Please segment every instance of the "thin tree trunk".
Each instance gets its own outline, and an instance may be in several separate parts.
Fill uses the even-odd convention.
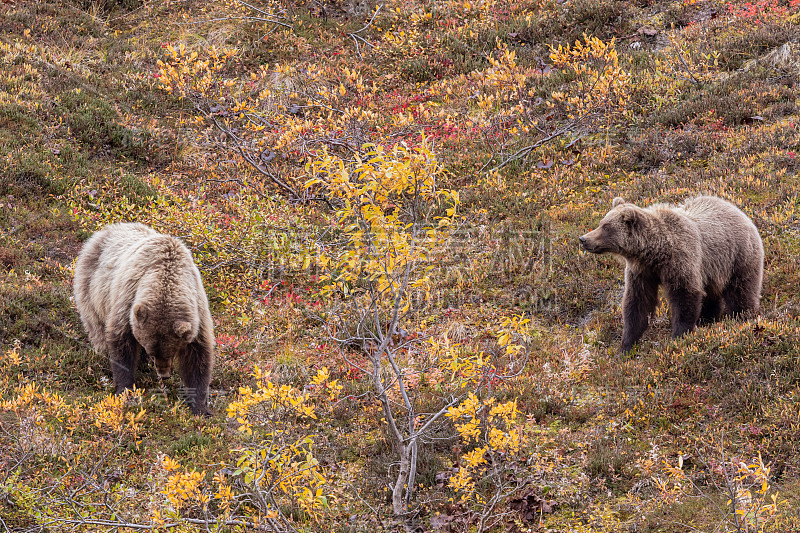
[[[399,446],[400,458],[400,469],[394,486],[392,498],[393,512],[396,517],[405,513],[406,507],[404,495],[404,490],[407,484],[411,467],[411,455],[412,445],[403,445],[402,442]]]
[[[407,483],[408,488],[406,492],[406,503],[410,504],[414,493],[416,472],[417,468],[418,446],[419,443],[416,436],[412,436],[411,441],[408,446],[410,449],[410,468]]]

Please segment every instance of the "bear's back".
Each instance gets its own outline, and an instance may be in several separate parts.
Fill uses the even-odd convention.
[[[157,232],[148,226],[138,223],[118,223],[107,226],[95,234],[86,242],[76,262],[74,284],[75,304],[81,314],[90,306],[103,322],[113,306],[124,305],[133,299],[142,278],[149,277],[148,283],[158,286],[176,286],[181,299],[193,301],[199,282],[199,275],[190,252],[178,239]]]
[[[720,217],[738,220],[744,219],[750,221],[739,208],[730,202],[721,198],[714,196],[703,195],[687,199],[679,208],[690,218],[700,223],[708,223]]]
[[[758,235],[757,230],[750,218],[746,215],[735,205],[721,198],[710,196],[699,196],[688,200],[682,205],[677,208],[697,225],[702,236],[729,241],[735,240],[739,241],[746,240]]]
[[[140,297],[152,300],[195,302],[200,294],[204,295],[200,273],[188,248],[178,239],[167,235],[158,234],[149,237],[137,246],[130,259],[131,266],[136,268],[142,280],[138,289]]]
[[[148,242],[159,235],[156,231],[149,227],[139,223],[120,223],[110,225],[96,234],[92,239],[96,238],[100,241],[97,245],[101,248],[100,267],[110,269],[116,269],[125,264],[129,263],[138,250]]]
[[[74,274],[74,293],[76,306],[82,315],[90,307],[103,321],[107,313],[113,286],[121,265],[125,264],[134,249],[153,235],[158,235],[155,231],[145,225],[137,223],[119,223],[109,225],[94,234],[83,246],[76,262]]]
[[[763,259],[763,246],[757,229],[749,217],[733,204],[721,198],[710,196],[699,196],[688,200],[678,208],[683,214],[697,225],[702,243],[704,271],[707,283],[724,284],[734,270],[752,262],[752,268],[759,269]]]

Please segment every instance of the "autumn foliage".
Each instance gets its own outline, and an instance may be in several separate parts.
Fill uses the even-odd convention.
[[[798,180],[800,144],[800,18],[797,1],[485,1],[183,2],[17,2],[0,5],[0,531],[435,531],[439,532],[604,531],[790,531],[798,529],[798,368]],[[119,221],[141,221],[188,244],[201,271],[215,321],[218,351],[211,397],[216,418],[192,418],[175,380],[162,382],[142,367],[136,391],[112,396],[108,358],[92,352],[70,300],[73,261],[83,240],[103,225]],[[718,195],[737,204],[755,221],[765,243],[766,277],[759,318],[706,325],[677,341],[667,341],[668,306],[660,305],[636,356],[620,355],[622,268],[613,260],[580,253],[575,238],[594,226],[616,195],[647,205],[702,193]]]

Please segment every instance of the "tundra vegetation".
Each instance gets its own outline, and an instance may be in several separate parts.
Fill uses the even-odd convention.
[[[287,1],[193,0],[6,0],[0,11],[0,531],[512,531],[790,531],[800,529],[800,320],[800,198],[800,2],[796,0],[485,0]],[[175,378],[163,383],[142,368],[139,389],[114,397],[108,360],[92,351],[70,298],[73,261],[85,239],[105,223],[137,220],[185,241],[200,268],[214,317],[218,349],[208,419],[190,416]],[[674,341],[668,340],[668,307],[661,303],[648,334],[629,357],[620,355],[622,269],[617,260],[580,253],[576,237],[593,228],[617,195],[645,206],[701,193],[717,195],[738,204],[759,227],[767,256],[760,318],[717,322]]]

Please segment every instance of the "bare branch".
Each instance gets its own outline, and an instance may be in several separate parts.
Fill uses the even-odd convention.
[[[363,27],[353,32],[346,34],[352,38],[355,44],[358,57],[362,60],[362,56],[359,45],[359,41],[372,48],[374,48],[374,45],[358,34],[366,30],[370,27],[383,6],[383,3],[376,8],[374,13],[368,23]]]

